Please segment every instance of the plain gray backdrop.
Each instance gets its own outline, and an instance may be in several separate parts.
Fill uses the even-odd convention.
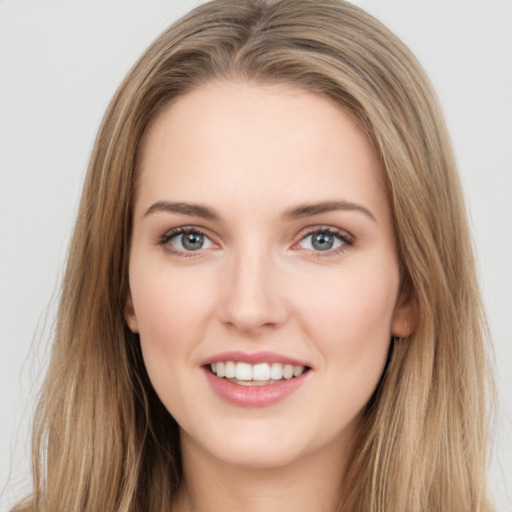
[[[146,46],[175,19],[200,2],[189,0],[90,0],[86,2],[54,0],[4,0],[0,2],[0,510],[6,510],[28,487],[28,430],[39,385],[46,364],[61,275],[87,163],[93,140],[104,110],[121,79]],[[508,0],[358,0],[354,2],[382,20],[406,42],[424,65],[440,97],[452,135],[470,213],[480,277],[495,345],[496,375],[500,397],[490,478],[499,512],[512,512],[512,447],[512,137],[512,2]]]

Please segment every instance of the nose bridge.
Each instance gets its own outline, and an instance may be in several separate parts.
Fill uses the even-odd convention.
[[[277,325],[283,321],[286,308],[279,289],[278,276],[278,269],[270,250],[255,243],[246,243],[233,251],[227,269],[224,306],[224,321],[235,326],[242,331],[253,331],[265,326]]]

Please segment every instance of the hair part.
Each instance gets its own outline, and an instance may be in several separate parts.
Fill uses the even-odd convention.
[[[405,45],[379,22],[359,8],[341,0],[301,0],[261,1],[217,0],[198,7],[163,33],[148,49],[124,79],[105,114],[92,154],[67,264],[51,361],[36,415],[33,442],[34,492],[17,510],[82,512],[99,510],[160,512],[169,509],[182,477],[178,426],[152,390],[141,356],[138,337],[128,329],[124,317],[128,287],[128,263],[139,148],[148,125],[166,104],[211,80],[232,80],[264,84],[286,83],[329,98],[349,112],[371,140],[385,172],[385,185],[391,206],[402,273],[402,285],[408,289],[416,304],[417,326],[410,337],[393,341],[386,371],[366,410],[364,424],[354,451],[343,498],[343,510],[371,512],[407,512],[459,510],[490,511],[486,487],[487,454],[485,320],[479,292],[465,208],[449,138],[435,95],[422,69]]]

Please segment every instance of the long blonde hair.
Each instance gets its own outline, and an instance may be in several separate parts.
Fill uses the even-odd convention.
[[[15,510],[45,512],[65,511],[154,512],[168,511],[181,478],[181,468],[178,427],[152,390],[141,357],[138,337],[129,331],[124,316],[137,149],[148,123],[164,104],[209,80],[223,78],[265,83],[288,82],[341,103],[365,130],[381,160],[394,221],[402,271],[402,283],[415,299],[417,318],[416,331],[406,339],[393,340],[385,373],[366,410],[365,418],[349,470],[343,509],[352,512],[491,511],[486,488],[487,446],[485,319],[478,288],[465,208],[447,131],[433,91],[420,66],[405,45],[379,22],[360,9],[341,0],[217,0],[199,7],[164,32],[136,63],[119,88],[106,113],[93,150],[68,259],[50,365],[36,414],[33,441],[33,493]]]

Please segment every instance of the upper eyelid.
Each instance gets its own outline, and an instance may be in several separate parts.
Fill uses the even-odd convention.
[[[196,226],[186,225],[188,226],[178,226],[168,230],[163,234],[157,237],[156,245],[160,246],[167,252],[176,257],[199,258],[203,252],[202,248],[195,251],[184,250],[175,247],[171,244],[171,240],[176,237],[189,233],[197,233],[206,238],[214,245],[219,245],[214,240],[207,232],[209,230],[205,230]]]
[[[299,244],[314,234],[325,232],[338,238],[341,243],[339,247],[323,251],[319,251],[308,249],[307,250],[316,256],[328,257],[343,251],[354,246],[355,241],[355,237],[346,230],[332,226],[325,226],[310,227],[310,229],[300,236],[297,242],[293,243],[292,250],[297,250]]]
[[[331,234],[336,235],[342,237],[350,238],[352,240],[355,238],[350,232],[344,229],[333,226],[327,225],[318,225],[316,226],[309,226],[302,229],[299,233],[300,240],[302,240],[306,237],[319,232],[328,232]]]
[[[196,226],[177,226],[179,227],[172,228],[166,231],[162,234],[157,236],[155,241],[156,245],[164,246],[170,243],[171,239],[178,236],[188,233],[193,232],[200,234],[209,240],[213,245],[218,245],[214,238],[209,234],[208,230],[203,229]],[[172,251],[176,253],[181,252],[185,253],[189,251],[181,251],[176,248]],[[200,250],[197,251],[199,254]]]
[[[171,237],[186,233],[192,232],[196,232],[209,238],[212,238],[210,231],[204,228],[198,226],[192,225],[187,225],[185,226],[179,226],[168,230],[163,233],[159,238]]]

